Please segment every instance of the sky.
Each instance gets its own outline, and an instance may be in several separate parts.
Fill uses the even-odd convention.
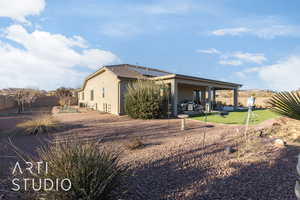
[[[27,87],[51,90],[62,86],[77,88],[81,86],[85,77],[105,65],[127,63],[162,69],[170,72],[226,81],[243,84],[242,89],[268,89],[280,91],[300,89],[300,0],[247,0],[243,1],[237,0],[94,0],[0,0],[0,88],[17,87]]]

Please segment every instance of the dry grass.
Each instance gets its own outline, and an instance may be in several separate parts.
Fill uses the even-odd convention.
[[[17,124],[17,127],[23,130],[24,130],[24,132],[31,134],[46,133],[58,127],[58,123],[54,118],[52,115],[47,114],[43,114],[34,118],[31,120]]]
[[[134,150],[140,148],[144,146],[144,144],[141,139],[142,138],[136,137],[129,140],[129,141],[125,143],[125,147],[130,150]]]

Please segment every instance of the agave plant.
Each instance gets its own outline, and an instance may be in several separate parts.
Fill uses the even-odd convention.
[[[300,93],[298,92],[282,92],[275,94],[270,100],[269,102],[272,107],[271,110],[282,115],[287,116],[291,118],[300,120]]]

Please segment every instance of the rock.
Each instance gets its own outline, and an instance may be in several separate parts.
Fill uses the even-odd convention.
[[[286,146],[286,142],[284,140],[280,139],[276,139],[274,142],[275,146],[279,147],[283,147]]]
[[[225,148],[226,153],[229,154],[233,153],[237,150],[233,149],[231,146],[229,146]]]
[[[274,126],[280,126],[282,125],[278,122],[275,122],[271,125]]]

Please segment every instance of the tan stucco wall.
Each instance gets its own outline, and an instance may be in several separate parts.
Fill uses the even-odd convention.
[[[99,110],[100,111],[104,111],[103,108],[103,104],[107,103],[106,104],[110,105],[110,113],[119,115],[119,81],[120,81],[112,72],[108,71],[104,71],[104,72],[90,79],[86,82],[86,85],[83,91],[84,92],[84,100],[82,100],[82,90],[79,94],[79,103],[83,103],[87,104],[88,107]],[[94,100],[92,101],[90,97],[92,96],[90,94],[91,90],[95,91],[94,92]],[[105,94],[104,99],[102,96],[102,88],[105,88]]]
[[[179,84],[178,87],[178,101],[180,102],[187,99],[188,100],[193,100],[193,92],[194,88],[192,87],[187,87],[189,86]]]
[[[178,84],[178,102],[180,102],[187,99],[188,100],[193,100],[193,91],[196,90],[205,90],[205,88],[203,87],[198,87],[190,85],[180,84]]]

